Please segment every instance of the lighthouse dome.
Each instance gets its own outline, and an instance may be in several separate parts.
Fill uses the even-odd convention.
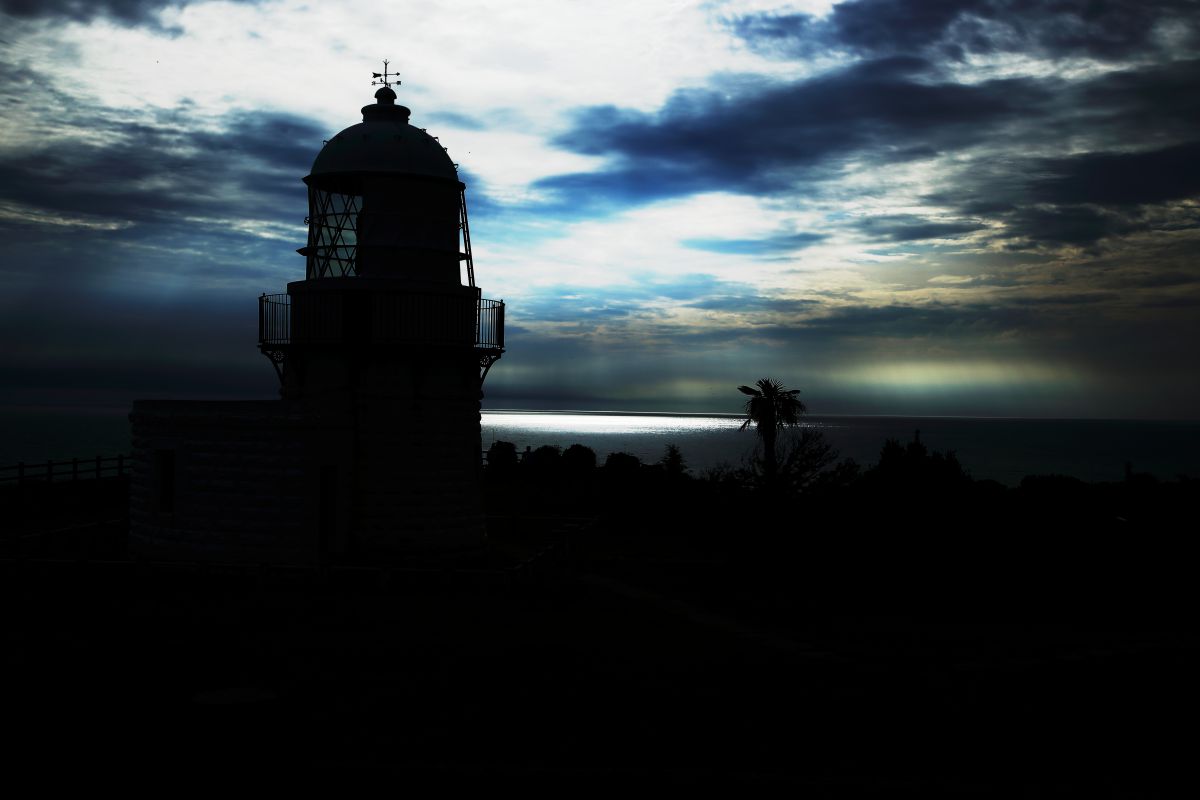
[[[386,85],[376,93],[376,103],[362,108],[363,122],[348,127],[326,142],[314,161],[306,183],[314,179],[317,184],[339,183],[368,175],[414,176],[459,181],[456,167],[441,144],[423,130],[409,124],[410,109],[395,103],[396,93]]]

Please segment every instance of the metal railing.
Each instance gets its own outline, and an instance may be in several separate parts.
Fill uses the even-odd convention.
[[[120,477],[129,473],[130,456],[122,454],[115,456],[98,456],[83,459],[75,458],[68,460],[37,462],[18,462],[17,464],[0,467],[0,484],[11,483],[21,484],[30,482],[51,483],[58,481],[74,481],[107,477]]]
[[[259,312],[259,340],[260,346],[286,344],[289,340],[291,308],[289,294],[276,294],[270,295],[264,294],[260,297]]]
[[[475,348],[485,350],[504,350],[504,302],[476,296],[473,300],[454,293],[416,292],[371,294],[329,291],[292,296],[285,294],[261,295],[259,306],[259,347],[266,351],[298,344],[357,342],[391,344],[473,344]]]
[[[504,314],[505,306],[503,301],[479,298],[476,325],[476,348],[504,349]]]

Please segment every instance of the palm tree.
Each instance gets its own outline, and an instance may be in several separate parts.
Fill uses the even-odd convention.
[[[798,397],[800,390],[787,390],[781,383],[770,378],[764,378],[756,382],[757,389],[743,385],[738,387],[739,391],[748,396],[745,408],[747,416],[740,429],[745,430],[753,424],[763,442],[765,471],[768,482],[773,482],[777,470],[776,439],[778,432],[786,427],[798,426],[807,409]]]

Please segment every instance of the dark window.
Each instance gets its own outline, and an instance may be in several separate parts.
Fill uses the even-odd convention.
[[[165,513],[173,513],[175,503],[175,450],[156,450],[154,459],[155,473],[155,481],[157,489],[157,511]]]

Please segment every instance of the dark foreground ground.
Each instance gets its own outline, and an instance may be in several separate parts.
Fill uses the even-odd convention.
[[[614,504],[584,520],[506,512],[495,518],[490,560],[442,569],[274,570],[111,563],[99,544],[89,556],[60,543],[52,559],[13,556],[0,561],[5,768],[58,776],[166,774],[200,779],[249,768],[277,778],[320,771],[347,778],[383,776],[394,789],[511,786],[520,790],[793,788],[813,797],[1138,797],[1188,794],[1199,717],[1192,557],[1181,532],[1092,520],[1081,528],[1042,505],[1019,532],[1007,516],[994,524],[883,524],[830,509],[790,517],[795,501],[743,506],[691,485]]]

